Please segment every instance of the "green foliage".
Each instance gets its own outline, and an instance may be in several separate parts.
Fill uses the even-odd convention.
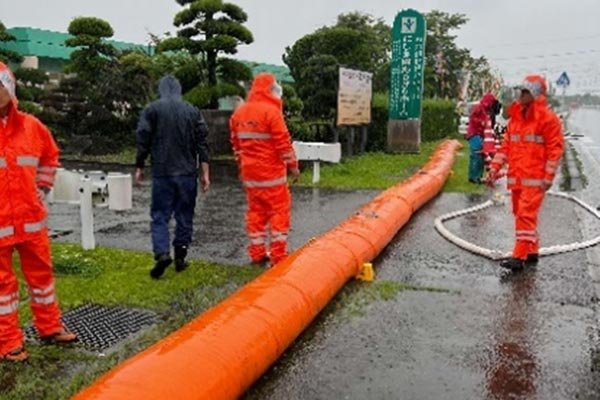
[[[68,27],[68,31],[70,35],[96,38],[109,38],[114,35],[114,31],[109,23],[101,19],[93,17],[78,17],[73,20]]]
[[[300,117],[304,107],[304,105],[302,101],[298,95],[293,85],[287,84],[282,84],[283,92],[284,113],[287,118]]]
[[[315,55],[309,59],[306,66],[303,70],[297,84],[299,97],[301,98],[304,104],[304,114],[310,118],[333,118],[337,105],[337,83],[339,71],[339,65],[335,57],[328,55]]]
[[[68,72],[72,72],[77,74],[83,79],[91,83],[97,82],[101,75],[101,72],[114,60],[118,53],[114,46],[108,44],[103,40],[113,36],[113,30],[109,23],[103,20],[92,17],[80,17],[73,20],[69,26],[68,31],[73,37],[65,41],[66,46],[77,48],[71,55],[70,63],[67,69]]]
[[[373,72],[380,75],[385,73],[389,59],[391,28],[381,20],[376,20],[371,16],[359,13],[340,14],[336,26],[320,28],[316,31],[301,38],[292,46],[287,48],[284,57],[284,61],[288,66],[295,80],[298,93],[304,104],[304,114],[310,118],[334,118],[337,101],[337,92],[338,70],[339,66]],[[376,82],[386,82],[383,77]]]
[[[181,51],[174,53],[160,53],[152,58],[152,62],[151,75],[154,81],[158,81],[162,77],[168,74],[174,75],[181,83],[183,93],[187,93],[205,81],[204,70],[205,72],[205,63],[197,56],[193,55],[186,51]]]
[[[42,114],[43,110],[40,105],[34,102],[30,101],[19,101],[18,107],[20,111],[36,116],[41,116]]]
[[[468,49],[459,47],[456,43],[456,36],[452,33],[468,22],[468,18],[463,14],[452,14],[437,10],[433,10],[425,15],[427,23],[426,62],[425,71],[425,97],[455,98],[459,95],[461,86],[469,70],[471,72],[470,93],[473,98],[481,97],[482,93],[491,90],[495,79],[485,58],[473,58]]]
[[[367,151],[373,152],[374,151],[385,151],[387,144],[387,138],[389,115],[389,93],[376,93],[373,95],[372,110],[372,122],[369,130],[369,134],[367,146]]]
[[[447,137],[455,137],[458,133],[458,122],[459,118],[456,112],[456,104],[450,100],[428,99],[424,99],[423,105],[421,137],[423,142],[435,141]]]
[[[422,142],[426,142],[437,141],[446,137],[455,137],[458,132],[458,116],[456,112],[456,106],[454,102],[448,100],[432,99],[425,99],[423,103],[421,133],[421,138]],[[386,93],[375,93],[373,98],[372,111],[372,122],[369,133],[369,139],[367,149],[369,151],[385,151],[387,142],[387,133],[389,117],[388,107],[389,101],[389,95]]]
[[[231,96],[244,96],[244,89],[237,85],[223,82],[219,82],[216,86],[200,85],[191,90],[184,95],[184,99],[199,108],[206,108],[210,106],[212,99]]]
[[[219,54],[235,54],[239,45],[253,43],[253,35],[243,24],[247,22],[248,15],[238,6],[218,0],[175,0],[185,8],[174,17],[174,25],[179,28],[177,37],[169,38],[161,42],[158,47],[158,52],[186,50],[194,56],[201,55],[206,73],[206,80],[199,79],[192,85],[194,93],[190,93],[188,97],[204,103],[204,95],[208,93],[211,97],[208,105],[212,108],[218,107],[218,97],[213,97],[224,91],[219,86],[225,82],[228,86],[237,83],[239,77],[248,77],[248,71],[242,68],[231,60],[219,60]],[[207,85],[210,89],[201,89]]]
[[[221,80],[224,82],[237,85],[241,82],[248,82],[252,81],[253,77],[252,71],[249,67],[242,63],[236,60],[227,58],[220,58],[218,61],[218,74]]]
[[[288,129],[294,141],[295,140],[302,141],[311,142],[316,140],[315,131],[311,128],[311,124],[300,117],[292,117],[286,121]]]
[[[7,50],[0,49],[0,61],[5,63],[9,62],[20,63],[23,59],[21,55],[15,52]],[[0,21],[0,42],[11,42],[17,40],[14,36],[8,32],[4,24]]]

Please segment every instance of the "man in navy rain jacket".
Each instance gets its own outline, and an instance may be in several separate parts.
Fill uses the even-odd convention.
[[[187,266],[185,259],[192,239],[193,227],[193,220],[199,181],[202,189],[205,193],[210,187],[209,170],[209,151],[207,143],[208,131],[204,120],[199,110],[182,99],[180,82],[170,74],[161,79],[158,88],[160,99],[147,106],[142,113],[138,124],[137,133],[136,183],[141,183],[144,178],[144,162],[150,154],[152,163],[152,185],[151,226],[153,247],[156,263],[150,274],[155,279],[161,278],[166,268],[173,262],[170,250],[169,221],[173,215],[176,221],[175,237],[173,241],[176,272],[183,271]]]

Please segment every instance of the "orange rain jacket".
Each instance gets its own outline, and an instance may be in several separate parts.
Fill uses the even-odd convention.
[[[492,163],[492,168],[498,171],[508,161],[508,172],[507,177],[509,189],[518,189],[524,187],[538,187],[542,188],[551,185],[557,171],[563,151],[562,125],[559,119],[547,106],[544,96],[539,96],[523,116],[522,107],[519,103],[514,103],[509,110],[511,118],[502,145]]]
[[[271,94],[271,90],[276,81],[272,74],[259,74],[255,79],[247,102],[238,108],[230,119],[231,143],[240,167],[241,178],[245,188],[262,188],[273,187],[287,184],[287,169],[298,168],[298,163],[291,142],[290,136],[282,112],[283,104],[281,100]]]
[[[45,230],[47,213],[46,208],[39,193],[40,189],[48,190],[52,188],[57,167],[59,166],[59,150],[50,132],[37,118],[17,110],[17,102],[15,97],[8,116],[4,121],[0,120],[0,246],[6,246],[25,241],[32,235]],[[0,74],[14,78],[6,66],[0,63]]]

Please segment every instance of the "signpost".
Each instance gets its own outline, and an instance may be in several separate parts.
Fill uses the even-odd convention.
[[[565,98],[566,94],[566,90],[570,85],[570,79],[566,71],[560,75],[560,76],[556,82],[557,86],[562,88],[562,99],[563,107],[566,107],[566,103]]]
[[[418,152],[420,147],[421,117],[425,59],[426,31],[426,21],[422,14],[412,9],[401,11],[396,17],[392,33],[392,58],[389,115],[390,119],[388,127],[388,151],[397,152]]]
[[[371,73],[344,68],[340,68],[339,73],[338,107],[337,118],[337,126],[349,126],[350,130],[348,134],[348,155],[352,155],[353,151],[355,136],[355,126],[361,126],[361,152],[365,152],[367,141],[367,125],[371,123],[372,82],[373,74]]]

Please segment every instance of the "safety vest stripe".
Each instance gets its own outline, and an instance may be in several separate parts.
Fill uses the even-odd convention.
[[[517,179],[512,177],[510,177],[507,179],[507,183],[510,185],[516,185],[517,183]]]
[[[0,156],[0,168],[6,168],[7,166],[7,162],[5,158],[1,158]]]
[[[19,301],[17,300],[7,305],[1,306],[0,307],[0,315],[9,315],[14,313],[18,311]]]
[[[237,134],[238,139],[245,139],[264,140],[268,140],[272,138],[272,134],[268,133],[258,132],[241,132]]]
[[[37,232],[43,230],[46,226],[46,220],[35,223],[28,223],[24,225],[24,230],[26,233],[30,233]]]
[[[12,226],[7,226],[9,227],[4,227],[0,228],[0,238],[3,238],[14,235],[15,231],[14,227]]]
[[[32,289],[32,293],[35,295],[46,295],[52,293],[54,290],[54,284],[52,284],[48,286],[49,287],[38,289],[39,288],[34,288]]]
[[[47,305],[53,304],[56,300],[56,298],[54,294],[50,294],[52,295],[42,297],[34,296],[32,297],[32,301],[38,304]]]
[[[18,156],[17,159],[17,165],[22,166],[30,166],[37,167],[39,163],[39,158],[32,156]]]
[[[520,135],[516,134],[516,135],[514,134],[512,135],[510,135],[510,139],[512,142],[516,142],[520,141]]]
[[[287,177],[283,177],[272,180],[258,181],[244,181],[243,183],[245,187],[250,188],[267,188],[274,187],[286,184],[287,182]]]
[[[495,142],[495,139],[493,138],[486,138],[485,137],[484,142]]]

